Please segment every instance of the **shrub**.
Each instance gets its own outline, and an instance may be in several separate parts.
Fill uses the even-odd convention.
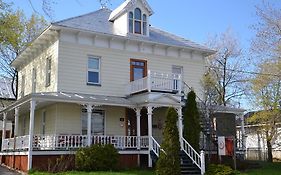
[[[159,175],[180,175],[180,159],[179,154],[180,150],[179,135],[177,125],[177,119],[178,121],[177,113],[173,108],[169,108],[168,110],[163,133],[163,141],[161,145],[161,149],[165,150],[164,151],[160,151],[160,155],[156,165],[156,174]]]
[[[207,169],[206,174],[207,175],[234,175],[238,174],[238,172],[231,169],[233,168],[230,167],[225,165],[217,164],[219,165],[214,164],[210,164]]]
[[[82,148],[77,151],[75,158],[75,163],[76,169],[80,170],[81,171],[101,171],[114,170],[117,168],[118,158],[118,153],[116,149],[115,149],[113,145],[103,145],[97,144],[90,147]]]

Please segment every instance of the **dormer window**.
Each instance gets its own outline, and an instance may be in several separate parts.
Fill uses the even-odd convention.
[[[147,16],[146,14],[142,14],[142,12],[139,7],[134,10],[134,14],[133,12],[129,12],[129,31],[130,33],[139,34],[147,35]]]

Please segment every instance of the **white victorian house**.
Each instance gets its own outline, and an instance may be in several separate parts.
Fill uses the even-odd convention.
[[[77,148],[84,147],[97,143],[106,144],[112,144],[118,149],[123,166],[127,167],[142,166],[152,167],[151,153],[159,154],[159,145],[162,139],[162,131],[167,107],[174,107],[178,113],[178,126],[180,134],[181,147],[185,153],[203,174],[205,170],[204,155],[194,151],[182,137],[182,92],[186,90],[183,84],[187,84],[194,88],[198,96],[203,97],[203,93],[200,81],[205,71],[205,57],[215,52],[212,50],[188,40],[150,26],[149,19],[154,12],[145,0],[127,0],[113,11],[106,8],[101,9],[94,12],[53,23],[18,56],[11,65],[19,71],[18,97],[17,101],[0,112],[3,117],[3,126],[5,130],[5,121],[10,120],[15,121],[14,138],[5,139],[5,131],[2,138],[2,163],[14,168],[26,171],[32,168],[43,169],[47,166],[47,160],[64,155],[74,154]]]

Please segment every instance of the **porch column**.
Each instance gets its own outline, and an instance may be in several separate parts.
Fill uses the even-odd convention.
[[[87,104],[87,136],[88,140],[87,145],[90,146],[91,146],[91,122],[92,108],[93,110],[92,105],[88,104]]]
[[[14,133],[14,137],[18,136],[18,128],[19,114],[19,108],[17,108],[19,107],[15,108],[15,120]]]
[[[5,111],[3,114],[3,121],[2,125],[3,123],[2,130],[2,152],[4,148],[4,140],[6,136],[6,122],[7,114]]]
[[[30,114],[29,131],[29,136],[28,153],[28,165],[27,169],[30,170],[32,167],[32,154],[33,144],[33,140],[34,124],[34,114],[35,110],[36,102],[35,100],[31,100],[30,103]]]
[[[147,107],[148,124],[148,129],[149,145],[149,150],[148,167],[152,167],[152,159],[150,153],[152,146],[152,139],[151,141],[152,133],[152,107],[150,106]]]
[[[140,115],[141,108],[136,108],[135,112],[136,110],[137,124],[137,133],[138,145],[137,145],[139,150],[140,150],[141,144],[140,145],[141,138],[140,140],[141,134],[141,130],[140,132],[141,128],[140,123],[141,113]]]
[[[183,136],[183,124],[182,119],[183,121],[182,114],[182,107],[178,107],[177,109],[178,117],[178,128],[180,141],[181,149],[183,146],[182,138]]]

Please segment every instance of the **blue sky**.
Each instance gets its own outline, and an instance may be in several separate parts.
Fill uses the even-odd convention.
[[[172,0],[174,1],[166,0],[147,0],[151,6],[155,13],[150,20],[151,25],[165,30],[202,44],[205,42],[208,36],[225,31],[230,26],[240,39],[241,43],[244,48],[248,47],[251,39],[254,35],[254,31],[249,27],[254,24],[255,24],[257,19],[255,15],[255,6],[261,4],[262,0]],[[56,21],[94,11],[100,8],[98,0],[52,0],[56,2],[52,6],[54,11],[54,15],[53,19]],[[33,12],[32,8],[28,0],[6,0],[14,3],[14,7],[22,9],[29,15]],[[114,9],[125,0],[111,0],[111,5],[107,5],[110,9]],[[32,0],[35,9],[43,14],[41,8],[41,0]],[[281,2],[273,0],[267,0],[271,3],[277,3],[281,8]]]
[[[252,25],[257,23],[256,10],[255,6],[262,4],[262,0],[172,0],[147,0],[155,13],[151,16],[150,21],[151,25],[199,43],[202,44],[207,40],[208,36],[224,32],[227,28],[231,27],[234,32],[238,37],[245,52],[247,52],[247,50],[250,45],[250,41],[255,34],[251,27]],[[52,0],[56,2],[52,4],[53,12],[53,20],[56,21],[84,14],[100,9],[100,5],[97,0]],[[26,14],[29,15],[33,12],[33,10],[28,0],[4,0],[7,2],[14,2],[14,8],[18,8],[23,9]],[[42,0],[31,0],[35,9],[42,14],[41,6]],[[125,0],[111,0],[111,4],[107,8],[114,9]],[[268,0],[269,3],[281,9],[281,1],[272,0]],[[242,104],[246,109],[251,107],[248,105]]]

